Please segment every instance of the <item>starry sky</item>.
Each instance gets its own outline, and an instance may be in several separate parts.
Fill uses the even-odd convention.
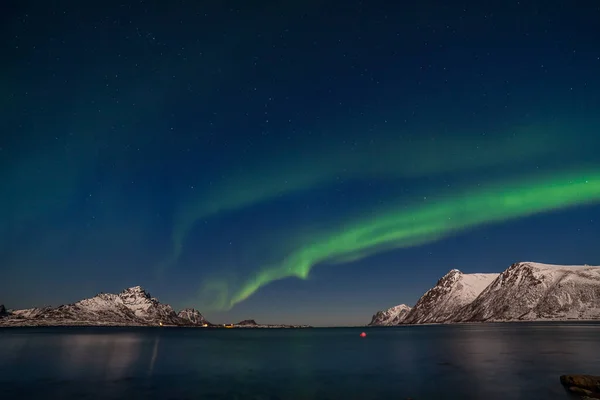
[[[342,1],[58,1],[9,1],[0,23],[3,58],[0,68],[0,302],[11,308],[61,304],[139,284],[173,307],[195,306],[212,322],[233,322],[250,317],[265,323],[304,323],[316,325],[365,325],[375,311],[402,303],[413,304],[438,278],[454,267],[466,272],[500,272],[515,261],[600,265],[600,25],[600,5],[590,1],[510,1],[498,2],[426,0],[416,2]]]

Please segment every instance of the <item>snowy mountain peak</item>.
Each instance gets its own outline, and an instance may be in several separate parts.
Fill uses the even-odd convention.
[[[411,310],[411,307],[405,304],[401,304],[396,306],[395,306],[387,310],[387,312],[394,314],[406,313]]]
[[[123,290],[120,294],[120,296],[124,297],[128,297],[132,296],[145,298],[150,299],[151,297],[150,295],[143,287],[139,286],[135,286]]]
[[[207,324],[207,322],[203,315],[197,310],[193,308],[188,308],[181,310],[177,315],[178,317],[191,323],[197,325]]]
[[[467,307],[455,316],[455,321],[488,321],[558,319],[595,319],[600,318],[600,267],[584,265],[554,265],[531,262],[519,262],[512,265],[501,274]]]
[[[75,303],[55,307],[35,308],[15,311],[11,314],[17,319],[16,323],[31,323],[61,325],[193,325],[203,325],[208,323],[197,310],[190,309],[182,310],[178,315],[170,305],[160,303],[157,298],[153,298],[140,285],[123,290],[120,294],[101,293],[91,298],[81,300]]]
[[[403,323],[438,323],[447,321],[460,309],[474,300],[492,281],[498,277],[498,274],[466,274],[454,268],[438,281],[434,287],[430,289],[420,298],[415,306],[405,318]]]
[[[433,288],[429,289],[403,319],[401,324],[467,322],[553,320],[600,320],[600,266],[578,265],[556,265],[533,262],[518,262],[511,265],[500,274],[465,274],[455,268],[442,277]],[[374,315],[371,325],[385,324],[394,308],[384,312],[381,311]]]
[[[456,281],[460,279],[463,275],[464,274],[460,271],[456,269],[452,269],[441,278],[437,281],[436,286],[444,287],[448,287],[455,284]]]
[[[411,307],[404,304],[401,304],[384,311],[379,311],[373,316],[371,321],[368,325],[375,326],[380,326],[397,325],[401,323],[411,310]]]

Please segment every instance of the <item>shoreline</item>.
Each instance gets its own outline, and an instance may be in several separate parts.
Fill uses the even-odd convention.
[[[42,322],[22,321],[4,321],[0,319],[0,328],[54,328],[77,327],[113,328],[177,328],[200,329],[212,330],[217,329],[301,329],[314,328],[311,326],[288,326],[268,325],[246,326],[224,326],[216,325],[212,326],[192,325],[149,324],[123,323],[101,323],[88,321],[64,322],[50,322],[46,323]]]
[[[481,321],[459,322],[428,323],[416,324],[381,325],[367,325],[366,328],[384,328],[403,327],[426,326],[445,326],[468,325],[480,325],[503,324],[513,323],[517,324],[524,323],[577,323],[581,322],[592,323],[600,323],[600,319],[537,319],[535,320],[516,320],[494,321]]]
[[[89,322],[57,323],[28,323],[24,321],[21,323],[6,323],[0,319],[0,328],[65,328],[69,327],[80,328],[162,328],[171,329],[175,328],[198,329],[212,330],[251,329],[354,329],[377,328],[393,328],[427,326],[454,326],[477,325],[508,324],[522,324],[530,323],[537,324],[560,323],[593,323],[600,324],[600,319],[587,320],[579,320],[575,319],[561,320],[554,319],[550,320],[531,320],[476,322],[442,323],[409,324],[391,325],[369,325],[347,326],[315,326],[301,325],[281,326],[277,325],[235,326],[219,326],[169,325],[141,324],[121,324]]]

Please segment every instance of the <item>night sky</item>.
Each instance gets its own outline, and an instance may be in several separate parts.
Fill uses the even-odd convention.
[[[194,306],[214,322],[235,322],[249,317],[265,323],[366,324],[374,312],[401,303],[411,304],[452,267],[467,272],[500,272],[515,261],[600,265],[600,3],[592,1],[327,1],[11,1],[5,2],[0,20],[2,59],[0,66],[0,302],[11,308],[61,304],[139,284],[173,307]]]

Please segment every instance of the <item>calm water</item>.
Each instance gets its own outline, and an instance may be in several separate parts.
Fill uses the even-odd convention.
[[[458,326],[428,326],[360,329],[348,328],[294,330],[220,330],[141,328],[26,328],[0,329],[0,386],[1,399],[65,399],[69,398],[106,399],[376,399],[533,399],[570,399],[559,383],[559,375],[565,373],[600,373],[600,324],[539,324],[501,324]],[[363,339],[358,336],[363,329],[369,335]]]

